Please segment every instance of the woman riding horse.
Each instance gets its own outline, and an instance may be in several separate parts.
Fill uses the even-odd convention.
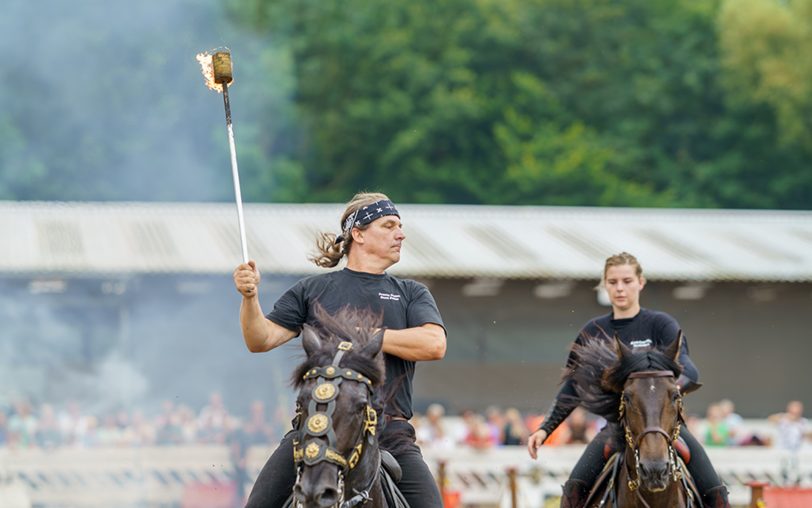
[[[700,497],[692,478],[686,471],[685,463],[690,460],[678,438],[682,425],[682,394],[676,382],[683,369],[679,362],[682,345],[681,335],[664,350],[646,348],[630,349],[616,337],[612,342],[599,338],[587,339],[573,347],[574,364],[565,372],[565,379],[574,381],[580,404],[587,410],[607,419],[607,431],[615,440],[604,449],[604,454],[609,460],[584,504],[591,507],[653,508],[695,508]]]
[[[665,348],[680,336],[680,327],[674,318],[663,312],[641,308],[639,297],[646,283],[640,263],[630,254],[624,252],[608,258],[605,263],[602,282],[608,294],[612,307],[612,313],[591,319],[580,331],[574,345],[583,344],[585,340],[596,337],[611,341],[616,336],[626,346],[632,349],[653,347]],[[608,425],[587,446],[563,487],[562,508],[582,508],[591,487],[597,479],[605,464],[604,447],[612,438],[610,429]],[[729,507],[726,488],[717,475],[700,443],[682,426],[679,434],[690,450],[691,458],[688,468],[696,483],[705,507],[720,508]],[[547,438],[578,405],[578,396],[573,379],[568,379],[563,382],[553,403],[540,427],[528,440],[528,451],[533,459],[537,459],[537,451]],[[675,382],[683,394],[698,388],[698,371],[688,355],[687,342],[683,339],[680,350],[679,361],[683,372]],[[566,364],[572,369],[576,359],[572,350]]]

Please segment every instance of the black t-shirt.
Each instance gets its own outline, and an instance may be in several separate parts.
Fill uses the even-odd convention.
[[[680,329],[678,322],[670,315],[663,312],[642,308],[640,312],[632,318],[613,319],[612,313],[590,320],[581,330],[575,342],[581,344],[584,338],[600,338],[611,340],[616,333],[622,342],[633,349],[645,347],[653,347],[661,350],[671,344],[678,336]],[[689,356],[687,339],[683,333],[683,341],[679,361],[683,368],[683,374],[694,382],[698,381],[698,370]],[[567,363],[574,361],[571,352]]]
[[[345,268],[343,270],[312,276],[301,280],[280,297],[266,317],[275,323],[290,330],[300,332],[304,324],[317,325],[314,314],[314,304],[318,303],[328,312],[332,314],[347,306],[384,315],[382,327],[397,330],[415,327],[430,323],[444,326],[434,298],[424,284],[408,279],[400,279],[388,274],[373,274],[358,272]],[[385,414],[412,418],[412,387],[415,363],[384,353],[387,386],[393,387],[394,392],[385,409]]]
[[[615,333],[622,342],[633,349],[652,346],[661,349],[672,343],[678,336],[680,329],[679,325],[673,317],[663,312],[642,308],[640,312],[632,318],[613,319],[612,313],[592,319],[581,329],[575,341],[576,344],[582,344],[585,338],[593,338],[613,340]],[[550,433],[572,412],[577,405],[577,392],[572,379],[567,379],[561,386],[555,399],[540,428]],[[689,355],[689,351],[686,337],[684,335],[679,361],[683,368],[683,374],[694,382],[698,381],[699,372]],[[571,350],[566,366],[572,366],[575,360],[574,354]]]

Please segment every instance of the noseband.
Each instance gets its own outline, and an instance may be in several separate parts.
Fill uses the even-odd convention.
[[[682,395],[677,400],[677,414],[672,432],[670,433],[658,426],[647,426],[634,440],[629,424],[626,411],[625,399],[621,397],[619,412],[621,422],[624,430],[627,446],[633,451],[635,459],[635,465],[634,476],[629,470],[629,477],[628,486],[631,491],[637,491],[640,485],[639,448],[644,437],[648,434],[658,434],[664,437],[668,446],[669,468],[673,481],[679,480],[682,476],[681,468],[677,460],[673,442],[678,439],[681,427]],[[669,370],[659,370],[657,371],[641,371],[630,374],[627,379],[674,377],[674,373]]]
[[[293,444],[294,461],[297,466],[297,484],[299,481],[303,465],[312,466],[322,462],[327,462],[340,466],[338,482],[340,498],[343,500],[344,477],[358,464],[363,452],[365,439],[371,444],[377,428],[377,412],[368,403],[365,408],[365,417],[360,435],[349,456],[345,457],[337,448],[337,440],[334,428],[333,416],[341,384],[344,380],[361,383],[366,387],[368,396],[372,397],[372,383],[370,379],[355,370],[339,367],[339,362],[346,352],[352,350],[353,344],[347,341],[341,341],[331,365],[313,368],[303,375],[303,380],[316,379],[317,383],[312,390],[308,408],[308,418],[301,423],[297,413],[298,434]],[[369,500],[369,491],[376,477],[373,473],[370,483],[365,490],[356,491],[356,496],[341,504],[341,508],[350,508]],[[327,443],[320,439],[326,437]]]

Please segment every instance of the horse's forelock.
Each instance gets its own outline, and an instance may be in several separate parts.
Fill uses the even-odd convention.
[[[667,356],[661,351],[657,349],[648,349],[637,352],[633,352],[625,355],[611,368],[605,373],[605,383],[616,391],[622,390],[629,375],[636,372],[652,370],[661,370],[673,372],[675,378],[681,374],[682,370],[682,366]]]
[[[612,341],[597,337],[586,337],[573,348],[575,364],[569,367],[565,373],[564,378],[574,381],[580,404],[587,410],[610,420],[616,419],[622,390],[629,375],[634,372],[649,370],[671,370],[677,378],[683,367],[657,349],[630,352],[619,358]]]
[[[320,337],[320,347],[308,357],[294,370],[291,381],[293,387],[299,389],[304,383],[303,377],[310,369],[330,365],[335,357],[338,343],[342,341],[347,341],[353,343],[353,348],[345,353],[340,362],[340,366],[354,370],[369,378],[374,387],[382,384],[384,376],[383,359],[380,354],[373,358],[362,355],[361,351],[365,346],[374,340],[380,328],[380,317],[370,312],[357,310],[346,307],[340,310],[334,316],[317,304],[313,310],[320,326],[309,327]]]

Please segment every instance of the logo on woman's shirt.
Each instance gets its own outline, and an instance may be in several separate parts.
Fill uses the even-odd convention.
[[[653,343],[651,339],[643,339],[639,340],[633,340],[630,342],[630,346],[635,349],[637,348],[648,347],[652,346]]]
[[[399,301],[401,296],[402,295],[396,294],[379,292],[379,299],[384,300]]]

